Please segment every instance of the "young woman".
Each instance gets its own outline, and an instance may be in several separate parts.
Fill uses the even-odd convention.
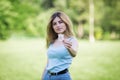
[[[72,80],[68,70],[72,62],[73,57],[75,57],[77,52],[78,44],[77,40],[74,36],[73,33],[72,24],[69,18],[65,13],[59,11],[54,13],[53,14],[51,17],[47,27],[47,50],[48,48],[47,52],[48,60],[47,65],[44,71],[42,78],[42,80]]]

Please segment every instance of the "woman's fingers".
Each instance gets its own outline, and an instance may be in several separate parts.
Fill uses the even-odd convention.
[[[72,44],[72,42],[63,41],[64,44],[66,48],[71,48]]]

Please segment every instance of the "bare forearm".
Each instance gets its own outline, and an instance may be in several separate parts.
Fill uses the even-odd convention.
[[[68,51],[69,51],[71,56],[74,57],[76,56],[77,51],[73,50],[75,49],[69,48]]]

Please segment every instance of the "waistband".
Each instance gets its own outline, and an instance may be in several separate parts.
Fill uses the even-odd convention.
[[[68,69],[65,69],[61,71],[56,73],[48,71],[49,74],[52,75],[57,75],[64,74],[68,72]]]

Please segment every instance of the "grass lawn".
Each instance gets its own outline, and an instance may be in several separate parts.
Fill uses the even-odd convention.
[[[45,40],[43,39],[32,39],[24,40],[26,39],[20,40],[11,40],[13,39],[6,41],[0,41],[0,80],[40,80],[44,67],[46,63],[46,55]],[[79,50],[77,55],[73,60],[73,62],[70,68],[70,73],[72,77],[73,80],[120,80],[120,41],[96,41],[96,42],[92,44],[87,41],[79,41]]]

